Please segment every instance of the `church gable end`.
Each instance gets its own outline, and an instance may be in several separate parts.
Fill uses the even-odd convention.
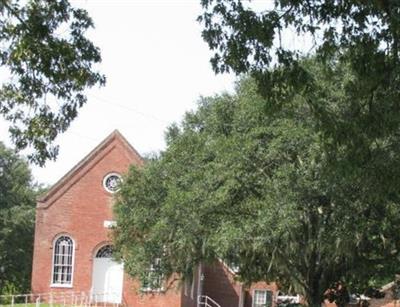
[[[103,160],[114,160],[115,166],[110,165],[112,161],[106,161],[109,165],[111,173],[114,166],[115,171],[122,166],[123,172],[127,171],[129,164],[143,165],[143,160],[139,154],[126,140],[118,130],[115,130],[74,167],[65,175],[44,195],[38,199],[38,206],[39,208],[51,206],[55,202],[67,192],[70,188],[76,184],[99,163]],[[121,163],[124,165],[116,165]]]
[[[101,244],[110,244],[110,236],[109,229],[113,222],[112,206],[113,202],[113,193],[120,175],[124,174],[131,164],[142,165],[143,161],[140,156],[118,131],[114,131],[99,145],[51,188],[48,193],[38,200],[36,219],[32,281],[32,289],[34,293],[46,293],[56,291],[90,292],[93,287],[93,275],[98,267],[94,267],[94,257]],[[111,264],[112,259],[96,261]]]

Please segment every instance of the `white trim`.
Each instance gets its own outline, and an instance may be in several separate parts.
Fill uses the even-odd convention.
[[[67,233],[62,233],[55,236],[52,243],[52,259],[51,272],[51,276],[50,287],[53,288],[72,288],[73,286],[74,273],[75,255],[76,244],[75,241],[71,235]],[[53,283],[54,277],[54,255],[56,250],[55,248],[55,244],[60,237],[61,237],[63,236],[67,237],[71,239],[73,245],[72,248],[72,260],[71,267],[72,265],[71,274],[71,280],[70,284],[63,284]]]
[[[226,267],[228,271],[234,275],[237,275],[239,273],[239,269],[238,268],[234,268],[228,265],[225,261],[220,258],[217,259]]]
[[[194,295],[195,279],[195,275],[193,271],[191,282],[191,291],[190,296],[192,300],[194,299]]]
[[[53,288],[73,288],[73,285],[71,284],[50,284],[50,287]]]
[[[201,290],[202,292],[202,274],[202,263],[199,263],[198,268],[198,276],[197,293],[196,297],[198,298],[202,295]],[[197,305],[195,306],[200,307],[200,302],[197,298]]]
[[[116,172],[110,172],[105,175],[103,179],[102,184],[103,187],[108,193],[113,194],[119,190],[119,188],[118,187],[116,191],[113,191],[107,188],[106,184],[106,180],[110,177],[113,176],[117,176],[119,178],[120,182],[122,182],[122,178],[120,174]]]
[[[188,279],[186,278],[184,282],[184,295],[187,296],[188,296],[188,287],[189,289],[188,284]]]
[[[157,292],[162,293],[160,292],[165,292],[164,282],[163,278],[163,274],[159,276],[161,284],[159,288],[145,287],[143,287],[143,284],[142,280],[140,281],[141,285],[140,290],[142,292]],[[151,264],[149,270],[147,271],[147,275],[150,275],[152,272],[157,271],[154,268],[157,264],[161,263],[161,258],[156,258],[153,263],[155,264]]]
[[[146,293],[161,293],[165,292],[165,289],[163,285],[162,287],[158,289],[146,288],[140,288],[140,291]]]
[[[275,299],[278,301],[283,300],[283,301],[287,301],[289,300],[291,304],[300,304],[300,296],[298,293],[296,296],[284,295],[278,295],[278,293],[276,293],[276,295]]]
[[[109,228],[107,229],[113,228],[117,226],[117,222],[114,220],[104,220],[103,223],[104,228]]]
[[[238,307],[244,307],[244,299],[245,293],[244,288],[242,283],[240,283],[240,291],[239,298]]]

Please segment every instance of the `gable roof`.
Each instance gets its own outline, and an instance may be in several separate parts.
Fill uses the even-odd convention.
[[[39,208],[41,202],[42,203],[46,202],[58,193],[60,197],[70,186],[72,186],[74,182],[68,183],[82,170],[92,161],[104,151],[105,151],[113,141],[117,140],[121,142],[127,150],[129,152],[134,156],[136,156],[143,164],[143,159],[140,155],[118,130],[115,130],[107,137],[87,155],[77,164],[68,172],[51,187],[49,191],[37,199]],[[55,201],[54,199],[48,206]],[[63,188],[65,188],[64,192],[62,192]]]

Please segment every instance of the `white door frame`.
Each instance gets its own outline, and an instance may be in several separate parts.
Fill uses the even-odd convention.
[[[118,303],[122,303],[123,281],[123,263],[119,263],[114,260],[108,255],[96,257],[99,253],[102,248],[100,248],[96,253],[93,258],[92,273],[92,280],[91,293],[92,301],[99,302]]]

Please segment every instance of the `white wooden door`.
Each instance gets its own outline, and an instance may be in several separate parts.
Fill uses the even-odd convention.
[[[98,302],[121,303],[122,299],[123,275],[123,264],[114,261],[110,258],[94,258],[93,261],[92,289],[92,300]]]

